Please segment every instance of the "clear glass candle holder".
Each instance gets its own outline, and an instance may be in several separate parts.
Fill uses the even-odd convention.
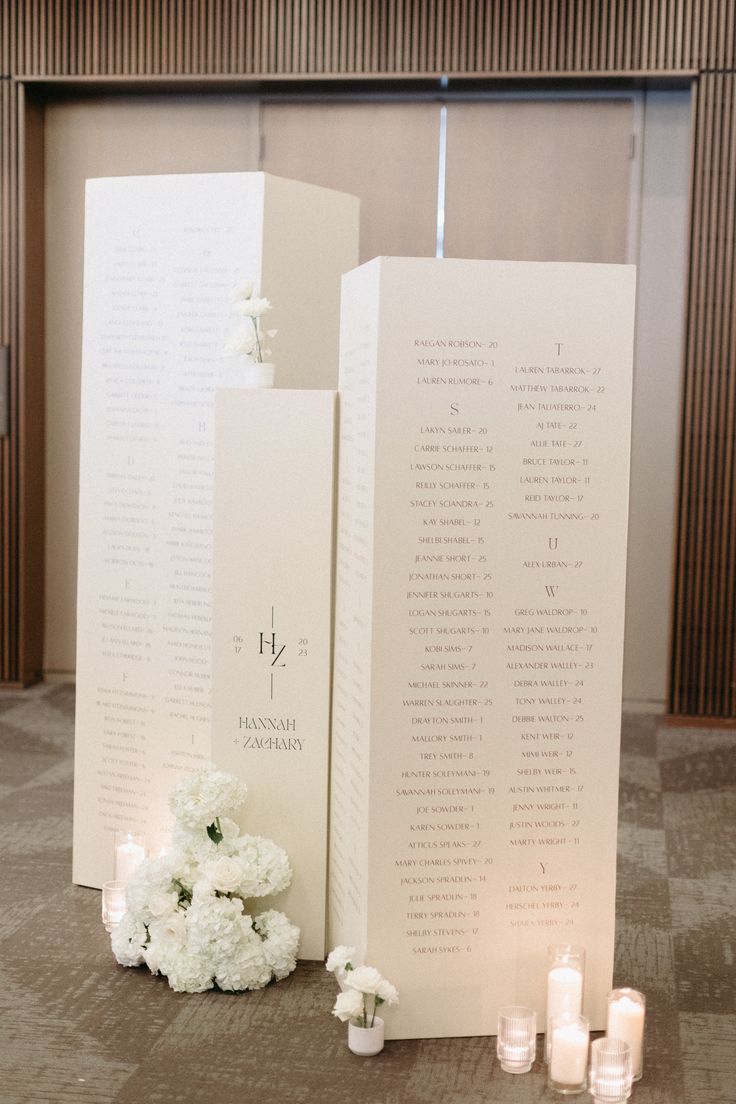
[[[605,1037],[594,1040],[591,1046],[591,1058],[588,1088],[596,1104],[622,1104],[630,1097],[632,1085],[632,1072],[631,1049],[628,1043],[620,1039]]]
[[[573,1095],[584,1091],[586,1087],[589,1043],[589,1021],[583,1016],[564,1015],[552,1018],[549,1030],[550,1052],[548,1074],[549,1087],[555,1091],[564,1095]]]
[[[536,1012],[532,1009],[522,1006],[507,1006],[500,1009],[498,1015],[497,1054],[502,1068],[505,1072],[517,1074],[530,1072],[536,1054]]]
[[[546,1038],[545,1051],[545,1060],[549,1062],[551,1042],[551,1019],[567,1016],[576,1017],[582,1015],[585,962],[585,947],[568,943],[558,943],[548,947],[549,966],[547,984]]]
[[[125,883],[129,882],[146,856],[146,842],[143,834],[128,830],[119,829],[114,832],[114,879]]]
[[[606,1035],[612,1039],[620,1039],[628,1043],[631,1049],[632,1075],[635,1082],[641,1079],[643,1070],[644,1034],[646,1006],[645,996],[639,991],[626,987],[612,990],[608,995],[607,1022]]]
[[[101,904],[103,924],[108,932],[112,932],[124,915],[126,908],[126,883],[118,880],[113,880],[104,883],[102,887],[102,897]]]

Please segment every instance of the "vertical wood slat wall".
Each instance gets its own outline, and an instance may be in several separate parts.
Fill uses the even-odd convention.
[[[372,74],[464,73],[487,72],[522,73],[650,71],[731,68],[736,50],[733,0],[462,0],[14,0],[3,5],[1,59],[4,73],[57,76],[83,75]]]
[[[736,324],[734,303],[736,254],[736,76],[732,73],[704,73],[699,81],[695,134],[691,245],[684,401],[674,587],[671,712],[682,717],[736,717]]]
[[[736,719],[736,447],[736,322],[734,317],[736,197],[736,0],[270,0],[15,0],[0,5],[0,249],[0,340],[11,348],[12,420],[10,437],[0,444],[0,575],[0,680],[21,683],[41,669],[40,642],[28,624],[37,607],[43,573],[40,542],[28,538],[38,507],[38,481],[28,477],[35,423],[29,387],[37,386],[38,358],[24,343],[23,310],[36,322],[20,279],[23,265],[20,230],[23,136],[20,130],[24,78],[220,76],[356,76],[477,75],[491,82],[496,76],[616,75],[697,72],[690,271],[679,500],[675,558],[670,709],[674,715]]]
[[[22,431],[18,415],[19,384],[23,374],[20,358],[19,293],[20,260],[19,241],[19,140],[17,87],[7,79],[0,82],[0,328],[0,344],[7,346],[9,353],[8,435],[0,440],[0,577],[3,583],[0,598],[0,678],[8,682],[22,681],[18,674],[18,661],[21,650],[20,597],[22,589],[20,560],[18,543],[21,507],[19,496],[21,477],[19,447]]]

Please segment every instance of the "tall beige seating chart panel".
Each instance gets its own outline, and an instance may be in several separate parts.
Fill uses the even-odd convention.
[[[544,1014],[547,944],[564,939],[587,946],[585,1013],[601,1029],[613,962],[617,807],[635,273],[630,266],[381,258],[356,269],[343,279],[340,382],[341,416],[332,764],[330,937],[354,945],[399,987],[403,998],[385,1019],[394,1038],[495,1034],[498,1006],[521,1002]]]
[[[292,883],[277,903],[300,928],[300,959],[323,959],[325,952],[333,537],[336,399],[335,391],[274,389],[220,390],[216,402],[216,435],[213,577],[213,756],[219,767],[240,776],[249,787],[249,797],[238,818],[244,831],[273,838],[288,851],[293,873]]]
[[[234,285],[247,280],[274,305],[263,324],[278,331],[271,344],[281,383],[312,387],[337,349],[340,278],[357,260],[358,201],[350,196],[256,172],[97,179],[88,182],[86,197],[74,843],[74,881],[95,886],[112,877],[114,829],[132,827],[144,833],[153,852],[164,842],[168,827],[167,793],[183,771],[208,764],[211,756],[211,594],[215,392],[218,385],[239,386],[238,366],[222,354],[238,323],[229,300]]]

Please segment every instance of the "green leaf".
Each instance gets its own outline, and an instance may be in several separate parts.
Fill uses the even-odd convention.
[[[207,833],[209,837],[215,844],[219,844],[223,838],[223,835],[219,828],[217,821],[207,827]]]

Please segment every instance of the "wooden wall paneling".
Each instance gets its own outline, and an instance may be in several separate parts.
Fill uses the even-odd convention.
[[[718,646],[726,614],[724,585],[725,581],[724,565],[719,554],[726,513],[724,491],[727,480],[727,444],[725,430],[727,419],[728,362],[723,345],[727,331],[725,303],[723,295],[725,275],[728,264],[728,250],[725,236],[728,205],[727,201],[730,171],[728,162],[731,107],[726,80],[724,83],[718,131],[718,149],[713,170],[715,199],[712,231],[716,245],[714,261],[712,299],[715,306],[710,320],[711,348],[712,411],[708,420],[712,440],[710,444],[707,483],[707,499],[709,514],[706,536],[706,563],[709,567],[710,591],[708,603],[704,611],[709,662],[702,671],[701,679],[705,687],[703,710],[704,715],[721,713],[728,708],[729,687],[722,677],[722,655]]]
[[[716,643],[717,653],[721,659],[719,677],[728,690],[725,714],[732,717],[736,712],[736,657],[733,644],[736,633],[736,349],[736,250],[733,243],[736,237],[736,78],[730,76],[730,139],[726,147],[726,158],[729,174],[726,190],[726,212],[724,240],[731,243],[730,255],[724,265],[724,277],[722,300],[725,319],[719,356],[724,365],[730,362],[725,391],[726,420],[723,430],[726,445],[724,461],[725,475],[723,491],[724,515],[720,541],[719,558],[723,568],[725,609],[720,636]]]
[[[492,5],[492,13],[486,12],[486,24],[487,30],[484,44],[485,51],[481,68],[486,68],[490,71],[498,71],[500,64],[499,52],[501,39],[500,29],[501,15],[501,5]]]
[[[702,105],[707,111],[702,165],[703,185],[702,239],[700,245],[701,300],[698,304],[697,322],[698,328],[698,358],[692,365],[694,380],[693,412],[694,440],[690,526],[689,563],[684,583],[689,591],[687,628],[689,639],[690,662],[689,667],[690,709],[693,714],[702,714],[705,688],[702,676],[707,654],[703,632],[703,612],[707,599],[708,579],[703,570],[705,546],[707,535],[707,469],[709,438],[708,416],[710,412],[712,383],[711,354],[712,275],[714,259],[713,239],[714,175],[713,171],[714,151],[718,151],[717,114],[715,107],[715,82],[707,78]]]
[[[734,367],[728,348],[731,338],[728,305],[724,295],[726,274],[733,261],[733,239],[729,240],[727,231],[729,196],[733,189],[733,168],[728,159],[733,129],[733,78],[723,76],[716,79],[719,86],[717,104],[719,117],[718,138],[718,158],[713,167],[717,205],[712,227],[715,252],[713,297],[714,309],[710,322],[711,338],[711,359],[714,384],[714,409],[710,420],[712,461],[711,510],[708,526],[710,545],[708,561],[712,591],[706,614],[707,619],[709,660],[703,711],[705,715],[724,715],[730,711],[732,698],[731,672],[724,678],[724,662],[734,655],[733,642],[724,639],[723,627],[727,617],[727,571],[720,555],[720,551],[729,513],[725,495],[729,480],[727,427],[728,423],[728,386]]]
[[[546,61],[549,53],[550,17],[550,10],[548,5],[545,5],[539,15],[537,26],[537,36],[535,44],[535,54],[538,64],[536,69],[540,70],[547,67]]]
[[[3,63],[5,71],[30,75],[109,75],[321,73],[574,72],[732,67],[736,50],[733,0],[508,0],[493,5],[481,0],[297,0],[18,0],[3,6]]]
[[[709,492],[711,487],[709,461],[712,456],[711,419],[714,384],[712,365],[712,320],[715,255],[714,240],[714,218],[717,200],[717,163],[720,150],[719,119],[715,104],[715,83],[708,80],[709,96],[702,101],[712,107],[706,124],[708,140],[705,147],[704,178],[704,226],[702,259],[703,291],[700,344],[701,354],[693,368],[696,384],[696,438],[693,505],[696,519],[692,557],[686,583],[691,589],[689,632],[691,636],[691,653],[694,661],[691,670],[691,680],[696,689],[693,712],[702,715],[705,711],[704,706],[706,665],[709,657],[706,635],[709,622],[705,616],[713,580],[703,569],[707,559],[710,513]]]
[[[23,369],[17,373],[16,432],[17,596],[17,623],[18,641],[16,679],[26,684],[42,676],[45,551],[44,536],[45,489],[44,358],[44,137],[43,108],[26,97],[23,89],[18,90],[19,141],[18,188],[18,284],[20,292],[18,306],[18,365]]]
[[[585,55],[588,43],[589,30],[586,34],[586,18],[590,5],[590,0],[583,0],[574,13],[574,46],[573,63],[576,70],[589,69],[585,61]],[[603,0],[603,7],[607,8],[606,0]]]
[[[722,688],[717,716],[734,716],[736,703],[734,680],[736,676],[736,646],[734,632],[734,605],[736,601],[736,519],[734,495],[736,480],[734,449],[734,395],[736,388],[736,329],[734,325],[734,267],[736,263],[735,222],[736,192],[736,77],[732,74],[723,78],[722,178],[720,187],[721,215],[718,234],[721,245],[721,260],[718,292],[719,340],[715,350],[715,362],[720,365],[719,424],[718,429],[720,448],[717,542],[715,556],[718,567],[719,604],[716,633],[711,644],[716,662],[716,685]]]
[[[18,497],[18,434],[19,322],[19,296],[18,281],[19,259],[18,210],[19,172],[18,93],[13,83],[4,79],[0,85],[2,96],[2,227],[0,234],[3,255],[2,274],[2,342],[9,346],[9,435],[0,442],[2,531],[0,542],[2,585],[2,600],[0,632],[1,657],[0,666],[3,681],[12,684],[19,683],[19,606],[20,584],[18,568],[18,538],[19,520]]]
[[[302,0],[299,4],[299,32],[294,42],[298,44],[298,51],[294,49],[294,55],[296,59],[296,65],[300,73],[308,72],[309,38],[309,24],[308,20],[309,12],[309,4],[308,0]]]
[[[734,448],[736,368],[736,335],[733,298],[736,249],[734,238],[734,211],[736,204],[736,79],[733,74],[712,74],[701,77],[696,119],[692,236],[677,554],[675,572],[671,707],[672,714],[703,718],[735,716],[736,642],[734,632],[736,589],[736,546],[734,490],[736,483]]]
[[[701,559],[697,567],[703,578],[703,600],[696,613],[696,623],[699,640],[698,713],[704,715],[721,713],[724,706],[721,700],[725,688],[714,680],[719,659],[713,646],[719,619],[722,615],[719,570],[719,565],[714,555],[720,520],[719,493],[722,478],[721,383],[725,375],[725,365],[718,362],[717,353],[723,317],[719,295],[719,277],[724,255],[721,225],[722,200],[721,175],[723,171],[725,112],[720,89],[716,85],[714,135],[710,172],[710,203],[708,277],[708,309],[706,317],[706,354],[701,370],[702,379],[707,398],[703,406],[704,417],[701,423],[703,468],[702,488],[703,508]]]
[[[0,83],[0,135],[3,144],[0,150],[0,343],[11,349],[12,312],[11,294],[13,263],[13,252],[11,244],[11,192],[13,177],[12,156],[13,144],[11,140],[13,111],[11,82],[4,80]],[[0,680],[12,682],[13,674],[11,664],[15,646],[15,634],[9,609],[14,583],[12,568],[11,546],[13,529],[10,502],[11,436],[0,438]],[[7,11],[3,18],[6,23]]]
[[[39,677],[42,668],[44,455],[43,446],[43,130],[40,109],[26,103],[22,88],[5,79],[0,83],[3,140],[0,173],[2,194],[0,239],[2,250],[0,305],[2,341],[10,350],[9,436],[0,442],[0,542],[2,594],[0,601],[0,671],[3,682],[23,685]]]
[[[12,71],[11,60],[11,43],[14,32],[14,27],[11,18],[11,8],[9,4],[0,4],[0,72],[4,75],[9,75]]]

